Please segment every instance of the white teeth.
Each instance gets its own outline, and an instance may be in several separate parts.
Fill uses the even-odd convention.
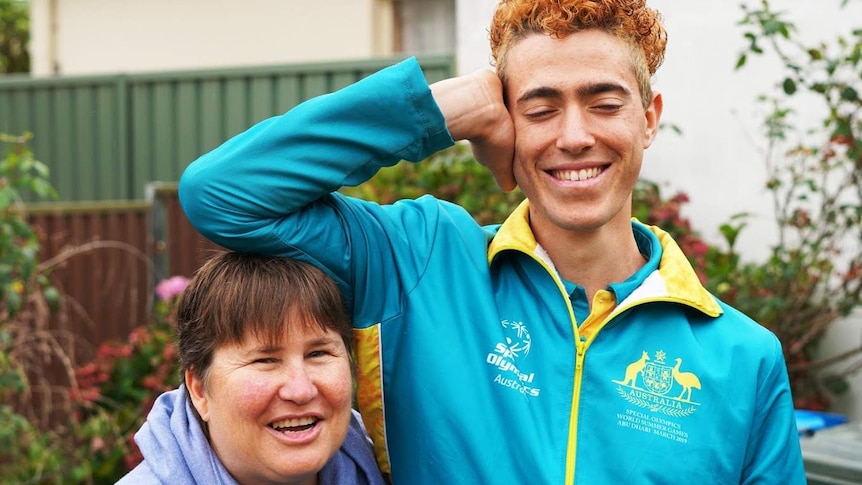
[[[301,418],[294,418],[277,421],[271,423],[271,427],[278,429],[283,428],[293,428],[309,426],[313,424],[317,421],[317,418],[311,417],[303,417]]]
[[[554,171],[553,174],[558,179],[570,181],[581,181],[593,178],[599,175],[602,171],[602,169],[598,167],[592,167],[594,168],[575,170],[562,170]]]

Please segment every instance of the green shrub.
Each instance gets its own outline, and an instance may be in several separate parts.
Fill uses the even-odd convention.
[[[13,136],[0,133],[0,144],[7,147],[4,159],[0,159],[0,322],[8,321],[17,314],[25,303],[27,295],[33,291],[44,291],[49,298],[56,299],[57,295],[46,275],[37,272],[37,254],[40,246],[37,234],[27,222],[22,211],[23,205],[22,195],[30,193],[42,199],[53,199],[58,196],[48,181],[48,167],[36,159],[26,143],[33,136],[28,133],[21,136]]]
[[[847,316],[862,303],[862,172],[862,99],[858,90],[862,74],[862,28],[813,44],[803,43],[795,24],[786,20],[786,13],[774,10],[768,1],[763,0],[757,8],[744,7],[741,23],[748,46],[739,56],[737,69],[766,54],[780,61],[782,68],[776,75],[775,90],[758,98],[768,110],[762,124],[766,147],[763,161],[769,173],[766,188],[772,195],[779,238],[763,263],[742,263],[735,257],[714,280],[716,293],[775,332],[783,342],[797,408],[828,409],[831,395],[847,390],[846,377],[862,368],[862,346],[841,355],[815,361],[820,338],[836,320]],[[744,226],[744,219],[725,228],[726,246],[732,255],[736,232]],[[821,115],[801,117],[796,111],[801,97],[809,105],[816,105]],[[823,372],[834,363],[844,363],[844,370]]]
[[[481,224],[499,223],[524,199],[519,189],[509,193],[501,193],[489,171],[476,161],[467,145],[460,143],[436,153],[421,163],[417,164],[403,161],[392,167],[382,169],[370,180],[359,186],[343,188],[340,192],[367,200],[388,204],[404,198],[416,198],[424,194],[432,194],[441,199],[453,202],[465,208]]]
[[[22,194],[30,194],[42,199],[51,199],[57,196],[49,183],[47,167],[36,159],[27,144],[31,134],[16,136],[0,133],[3,157],[0,161],[0,424],[0,483],[53,483],[59,483],[59,471],[63,464],[62,455],[55,453],[58,433],[41,430],[35,423],[37,416],[32,412],[33,380],[40,377],[39,363],[60,352],[50,339],[34,327],[34,323],[45,310],[56,308],[59,298],[58,292],[51,284],[47,273],[38,266],[39,239],[35,231],[27,222],[23,210]]]
[[[0,405],[0,456],[0,483],[19,484],[112,484],[139,463],[142,458],[133,437],[144,421],[156,398],[162,393],[179,386],[178,357],[171,314],[177,298],[172,294],[168,299],[158,301],[152,323],[132,330],[127,341],[103,343],[92,361],[74,370],[75,380],[68,390],[70,406],[68,421],[42,429],[34,424],[32,419],[16,413],[10,405]],[[24,391],[27,385],[19,369],[8,362],[4,353],[0,353],[0,392],[12,393]]]
[[[75,374],[78,386],[70,391],[74,408],[73,421],[77,446],[73,457],[74,475],[83,478],[84,482],[113,483],[139,463],[142,457],[132,437],[143,423],[156,398],[162,393],[179,386],[178,359],[172,315],[173,306],[176,302],[176,293],[168,297],[157,302],[153,322],[132,330],[127,341],[105,343],[100,346],[93,361],[75,370]]]
[[[175,293],[170,294],[157,303],[153,321],[147,326],[136,329],[125,342],[104,344],[99,349],[93,362],[79,367],[47,325],[52,311],[63,308],[61,296],[50,282],[50,267],[38,261],[39,236],[26,219],[21,195],[27,194],[37,199],[52,199],[57,196],[49,183],[47,167],[37,160],[27,145],[30,135],[16,136],[0,134],[0,142],[9,147],[0,162],[0,424],[0,483],[23,484],[113,483],[140,460],[131,435],[140,427],[155,397],[178,384],[173,328],[168,318]],[[72,377],[65,386],[46,379],[43,366],[60,362]],[[68,252],[74,255],[81,248],[70,247]],[[98,243],[84,248],[99,249]],[[57,423],[60,414],[68,419]]]

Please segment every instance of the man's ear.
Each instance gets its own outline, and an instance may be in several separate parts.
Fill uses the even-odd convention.
[[[194,372],[190,369],[185,369],[184,376],[185,384],[188,390],[193,405],[204,422],[208,422],[208,399],[205,392],[202,379],[196,376]]]
[[[663,100],[660,93],[654,93],[651,101],[645,112],[645,119],[646,119],[643,148],[645,149],[649,147],[658,133],[663,106]]]

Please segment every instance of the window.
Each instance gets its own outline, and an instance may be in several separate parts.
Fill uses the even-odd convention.
[[[393,0],[394,30],[394,51],[408,54],[442,53],[450,54],[455,52],[456,25],[455,12],[455,0]]]

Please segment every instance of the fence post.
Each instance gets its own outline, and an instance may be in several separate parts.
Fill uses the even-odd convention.
[[[152,288],[160,280],[170,276],[170,255],[168,249],[168,244],[170,235],[168,229],[168,211],[162,193],[168,184],[164,182],[150,182],[145,185],[145,194],[146,200],[150,207],[149,228],[148,228],[152,244],[153,275]]]

